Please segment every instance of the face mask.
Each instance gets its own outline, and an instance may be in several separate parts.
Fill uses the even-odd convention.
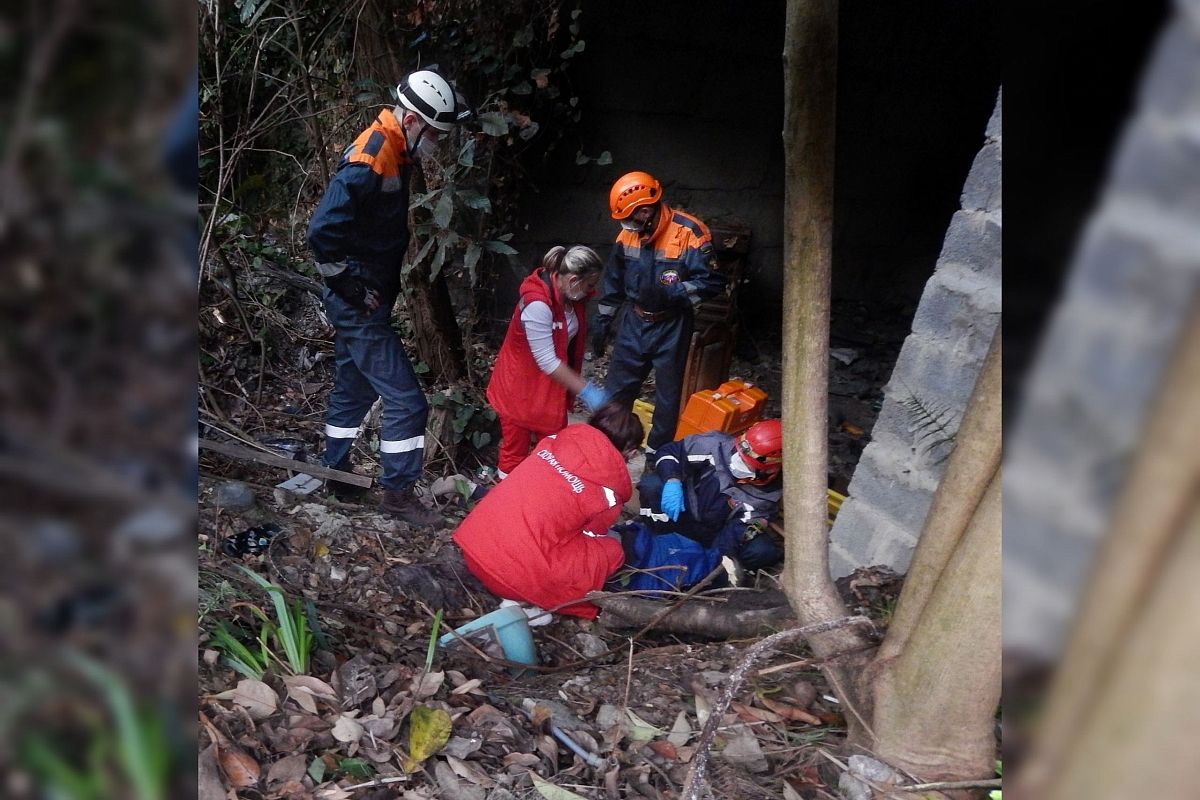
[[[619,221],[621,226],[624,230],[636,233],[640,233],[644,226],[640,223],[630,219],[624,219]]]
[[[732,475],[739,480],[743,480],[755,477],[756,473],[746,465],[740,453],[735,451],[730,459],[729,468]]]
[[[426,136],[422,136],[418,141],[413,153],[420,158],[430,157],[434,155],[439,151],[438,143]]]

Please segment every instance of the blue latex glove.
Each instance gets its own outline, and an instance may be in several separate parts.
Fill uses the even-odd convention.
[[[661,508],[673,522],[678,520],[679,516],[685,509],[684,495],[681,482],[677,479],[670,479],[663,487],[661,495]]]
[[[609,398],[605,391],[590,381],[588,381],[583,389],[579,392],[578,396],[581,401],[585,405],[589,412],[595,412],[607,402]]]

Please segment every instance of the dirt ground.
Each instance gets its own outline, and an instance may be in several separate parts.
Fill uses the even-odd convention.
[[[374,511],[378,489],[352,504],[338,502],[322,489],[303,498],[276,490],[284,471],[202,453],[199,521],[200,605],[201,800],[238,796],[246,798],[570,798],[676,798],[696,757],[695,741],[726,679],[755,640],[705,641],[650,630],[639,636],[604,614],[594,623],[556,616],[551,624],[533,629],[539,664],[518,674],[485,652],[430,647],[436,621],[439,635],[497,607],[498,600],[467,581],[433,579],[424,589],[397,579],[413,566],[454,560],[450,534],[467,511],[462,495],[429,496],[428,483],[456,471],[469,477],[488,459],[488,447],[472,460],[441,455],[427,463],[426,501],[441,510],[447,526],[436,533],[419,532]],[[795,665],[811,655],[799,646],[771,654],[752,673],[720,720],[709,769],[709,785],[716,797],[831,797],[836,780],[820,750],[836,748],[845,731],[843,718],[815,666]],[[329,378],[327,335],[310,299],[285,312],[296,335],[286,353],[292,369],[264,368],[244,342],[203,336],[209,358],[222,364],[222,418],[200,411],[205,435],[235,427],[258,438],[281,437],[302,441],[311,457],[317,451]],[[830,485],[844,492],[877,412],[907,321],[868,324],[853,304],[841,308],[849,334],[840,338],[835,322],[830,395]],[[220,624],[256,651],[263,620],[276,620],[272,598],[238,567],[246,567],[276,584],[300,607],[316,639],[306,674],[294,675],[271,638],[269,667],[259,680],[231,670],[211,636]],[[882,635],[901,582],[885,570],[863,569],[838,584],[851,609],[871,616]],[[778,342],[744,339],[730,374],[762,385],[770,397],[766,416],[777,416],[781,377]],[[276,531],[262,552],[229,556],[222,546],[233,535],[268,524]],[[236,512],[218,503],[217,488],[231,480],[244,481],[254,493],[254,508]],[[358,447],[358,471],[375,469],[370,448]],[[703,593],[699,602],[729,603],[731,590]],[[559,728],[586,756],[577,755],[550,731]],[[777,590],[774,575],[759,573],[755,586]],[[604,359],[588,366],[598,379],[606,366]],[[255,398],[255,369],[265,388]]]

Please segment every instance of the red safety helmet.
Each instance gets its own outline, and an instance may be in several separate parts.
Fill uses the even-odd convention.
[[[782,468],[783,440],[782,427],[779,420],[765,420],[754,424],[741,435],[737,442],[737,448],[747,466],[756,471],[757,475],[753,482],[764,483],[773,479],[778,475]]]
[[[652,176],[646,172],[634,171],[621,176],[613,185],[610,191],[610,207],[612,219],[626,219],[637,207],[660,202],[662,191],[660,183]]]

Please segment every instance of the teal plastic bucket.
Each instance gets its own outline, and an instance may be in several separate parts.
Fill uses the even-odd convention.
[[[493,639],[499,642],[505,658],[510,661],[531,665],[537,665],[537,652],[527,618],[523,610],[517,606],[508,606],[486,614],[440,637],[438,646],[443,648],[454,645],[459,637],[468,638],[474,643],[477,638],[486,642]]]

